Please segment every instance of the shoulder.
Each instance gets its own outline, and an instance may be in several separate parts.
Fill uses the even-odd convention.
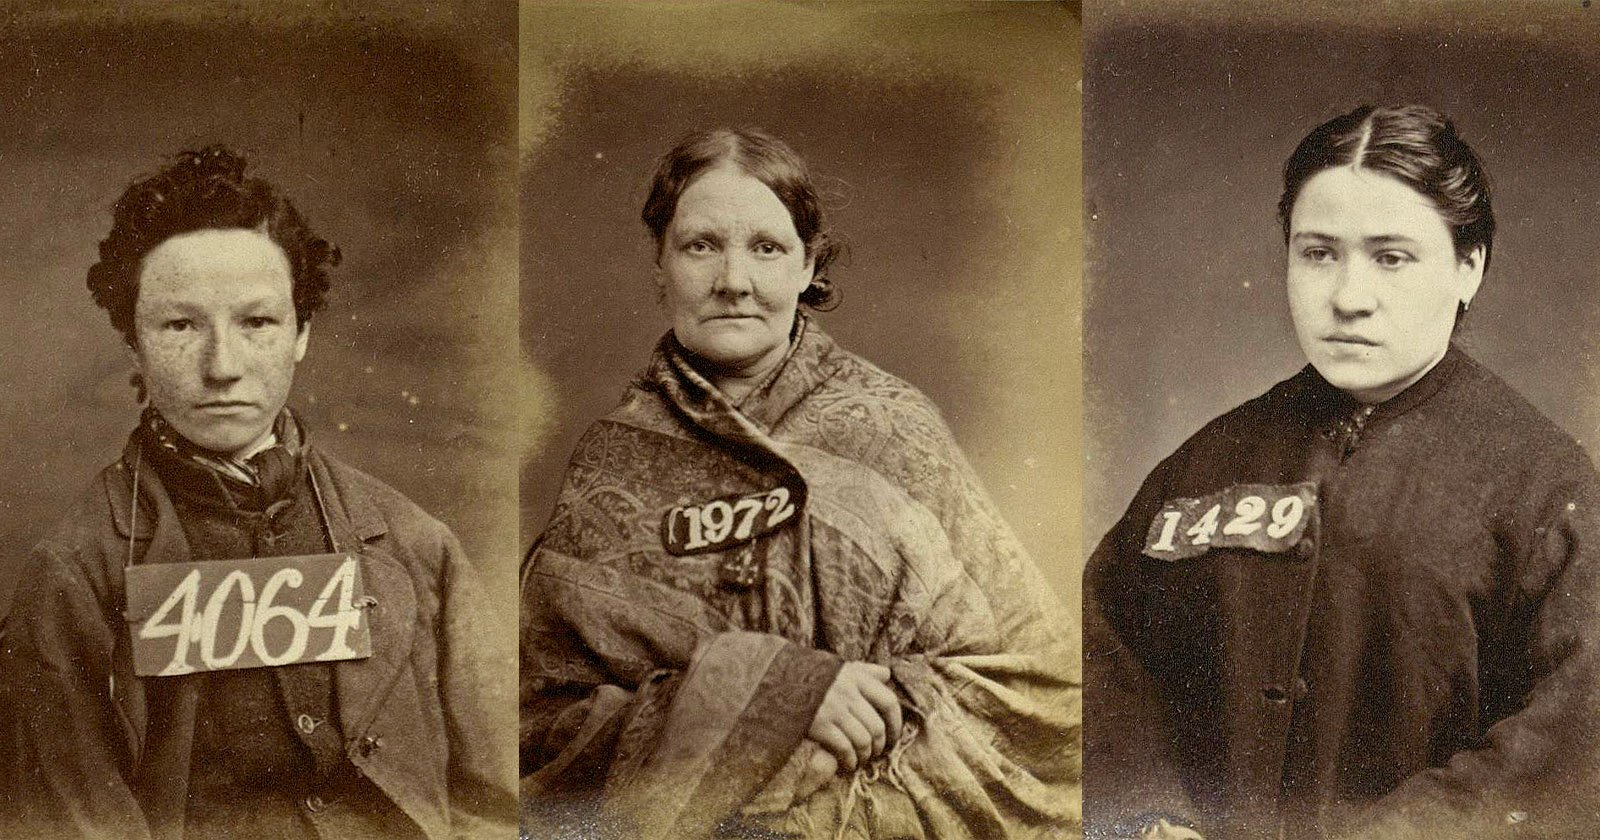
[[[34,546],[21,568],[12,613],[18,616],[50,609],[62,602],[97,603],[107,611],[118,601],[121,582],[118,574],[123,558],[115,549],[127,545],[127,535],[117,527],[113,504],[117,494],[131,494],[133,483],[120,461],[102,469],[80,494],[78,498]]]
[[[1441,414],[1459,440],[1457,448],[1493,466],[1491,472],[1501,485],[1576,481],[1586,485],[1600,485],[1592,460],[1581,444],[1500,377],[1471,358],[1464,356],[1458,386],[1447,391]]]
[[[1463,353],[1459,387],[1447,391],[1447,409],[1460,427],[1476,436],[1503,439],[1504,443],[1538,450],[1557,449],[1569,454],[1581,452],[1581,447],[1571,435],[1557,425],[1520,393],[1493,372]]]
[[[361,519],[375,517],[385,525],[391,539],[420,550],[442,551],[455,545],[455,537],[448,527],[392,486],[364,471],[350,465],[319,447],[312,447],[307,450],[314,470],[320,468],[328,478],[337,502],[358,526]]]
[[[828,405],[849,406],[870,406],[896,419],[928,421],[943,429],[944,422],[938,409],[930,399],[914,385],[831,341],[829,346],[818,358],[818,387],[812,399]]]
[[[1298,438],[1316,414],[1324,409],[1314,386],[1315,378],[1308,370],[1303,369],[1294,375],[1275,384],[1265,392],[1210,420],[1181,444],[1158,468],[1199,461],[1221,464],[1236,463],[1247,455],[1272,446],[1275,441],[1288,441]]]

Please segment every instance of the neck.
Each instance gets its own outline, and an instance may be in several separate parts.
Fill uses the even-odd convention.
[[[1412,375],[1403,380],[1379,388],[1357,391],[1349,390],[1345,391],[1350,397],[1365,405],[1377,405],[1392,399],[1423,378],[1438,365],[1448,351],[1449,344],[1426,365]]]
[[[230,454],[229,457],[240,462],[245,462],[255,455],[278,443],[276,435],[270,425],[259,438],[250,444]]]
[[[735,403],[742,401],[748,395],[781,363],[788,349],[787,345],[780,345],[753,363],[734,370],[719,370],[711,373],[708,377],[714,386]]]

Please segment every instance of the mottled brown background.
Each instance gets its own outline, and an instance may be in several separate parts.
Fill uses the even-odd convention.
[[[612,408],[666,327],[650,279],[654,250],[638,216],[657,157],[687,131],[722,124],[761,126],[790,142],[819,176],[833,225],[849,245],[849,259],[834,272],[844,303],[818,320],[844,346],[920,387],[940,406],[962,447],[1063,598],[1076,610],[1079,533],[1079,169],[1078,18],[1062,4],[901,4],[871,5],[687,4],[529,8],[523,16],[523,348],[538,383],[521,496],[525,542],[545,525],[570,450],[585,426]]]
[[[1498,229],[1491,266],[1466,324],[1465,347],[1596,454],[1600,452],[1600,238],[1593,233],[1600,196],[1600,10],[1578,0],[1529,3],[1325,3],[1314,7],[1198,0],[1185,3],[1111,2],[1091,4],[1086,22],[1085,188],[1088,243],[1085,303],[1085,537],[1091,546],[1121,513],[1148,471],[1206,421],[1286,378],[1305,363],[1292,332],[1283,285],[1283,244],[1274,215],[1284,160],[1312,126],[1363,103],[1423,102],[1447,112],[1484,160],[1492,178]]]
[[[258,4],[192,2],[109,11],[87,3],[0,7],[0,286],[5,304],[0,310],[0,430],[0,604],[8,604],[19,567],[30,547],[82,492],[95,472],[117,455],[137,415],[126,350],[84,287],[84,275],[109,227],[109,208],[125,185],[179,150],[223,140],[254,154],[258,173],[286,188],[316,230],[344,249],[328,308],[313,319],[311,345],[291,398],[319,445],[393,485],[454,528],[491,585],[499,622],[511,637],[517,543],[515,512],[515,402],[505,396],[516,362],[516,12],[507,4]]]

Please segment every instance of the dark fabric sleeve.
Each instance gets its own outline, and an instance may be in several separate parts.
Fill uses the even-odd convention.
[[[520,680],[523,829],[526,836],[640,837],[704,837],[753,797],[796,751],[842,662],[838,657],[764,633],[709,630],[672,616],[622,576],[547,551],[537,553],[524,573]]]
[[[43,549],[32,556],[5,621],[0,656],[0,676],[5,766],[0,769],[0,784],[5,786],[0,834],[10,837],[85,837],[144,840],[152,835],[126,775],[132,761],[129,729],[112,698],[111,664],[119,616],[108,615],[70,556]]]
[[[1175,761],[1171,717],[1156,678],[1150,670],[1143,635],[1149,624],[1140,613],[1137,568],[1146,528],[1159,503],[1160,468],[1147,480],[1121,521],[1104,537],[1087,564],[1084,577],[1084,666],[1085,834],[1087,838],[1128,838],[1160,817],[1181,825],[1194,826],[1199,814],[1184,789]]]
[[[1451,837],[1498,838],[1568,838],[1600,835],[1600,708],[1600,485],[1585,455],[1574,447],[1553,452],[1527,467],[1523,480],[1506,482],[1516,490],[1496,536],[1510,561],[1507,572],[1512,613],[1520,617],[1506,638],[1480,639],[1480,653],[1487,658],[1492,651],[1522,667],[1512,683],[1511,711],[1490,725],[1481,742],[1452,756],[1447,764],[1413,775],[1368,809],[1361,827],[1347,836],[1364,840]]]

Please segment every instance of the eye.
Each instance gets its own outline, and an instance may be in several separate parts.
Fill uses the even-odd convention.
[[[1333,250],[1325,246],[1312,246],[1302,250],[1302,257],[1310,262],[1322,264],[1334,262],[1337,256]]]
[[[711,243],[702,239],[690,242],[683,248],[687,253],[700,255],[712,253],[715,250]]]
[[[262,329],[278,324],[278,319],[271,316],[249,316],[242,320],[243,325],[250,329]]]
[[[161,327],[164,331],[173,332],[186,332],[194,328],[194,322],[190,319],[182,318],[168,320],[162,323]]]
[[[756,244],[754,249],[757,254],[763,256],[778,256],[787,253],[787,249],[777,243],[769,241],[764,241]]]
[[[1378,253],[1373,260],[1380,266],[1386,268],[1397,268],[1416,260],[1413,256],[1403,251],[1391,250]]]

